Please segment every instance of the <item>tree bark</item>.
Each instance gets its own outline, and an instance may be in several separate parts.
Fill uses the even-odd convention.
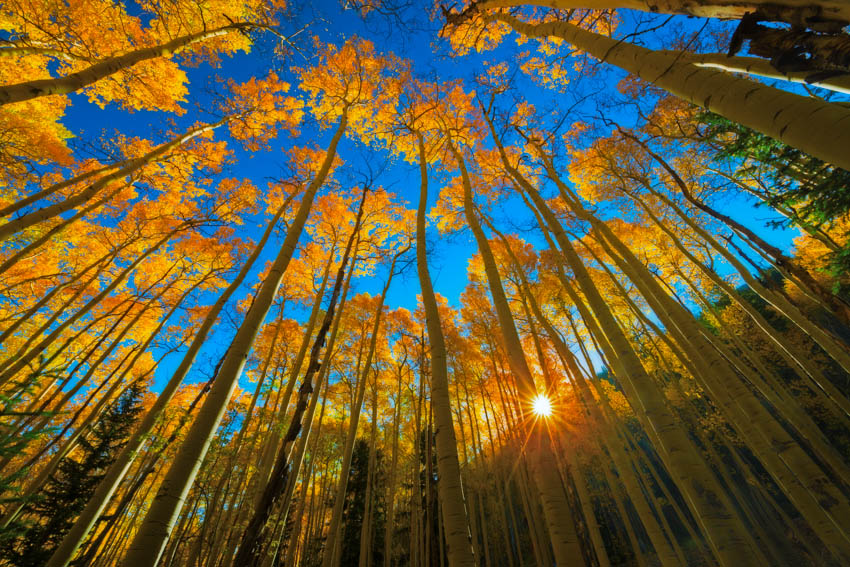
[[[66,567],[70,562],[110,500],[138,454],[139,450],[156,423],[161,413],[170,402],[190,370],[201,347],[223,308],[242,283],[265,246],[273,230],[286,208],[284,203],[278,210],[250,255],[233,280],[212,306],[194,337],[180,364],[121,452],[110,467],[84,509],[49,560],[46,567]]]
[[[295,217],[290,225],[280,250],[222,361],[209,395],[174,459],[154,501],[132,543],[124,561],[128,567],[153,567],[158,562],[177,517],[231,397],[260,326],[272,304],[280,283],[291,259],[310,211],[314,196],[327,177],[336,153],[336,149],[347,127],[347,116],[344,112],[318,172],[306,189]]]
[[[143,61],[170,55],[179,51],[194,43],[234,32],[246,31],[260,26],[247,22],[238,22],[210,30],[206,30],[182,36],[160,45],[135,50],[125,54],[107,58],[82,70],[61,78],[34,80],[0,87],[0,106],[44,96],[66,94],[79,90],[100,80]]]
[[[850,170],[850,109],[839,105],[787,92],[721,71],[697,67],[668,53],[662,53],[590,32],[566,22],[550,22],[534,25],[526,23],[510,15],[498,13],[487,16],[489,20],[507,23],[516,31],[529,37],[558,37],[602,61],[615,65],[681,98],[799,149],[826,162]]]
[[[431,388],[432,404],[436,426],[437,463],[440,480],[438,487],[446,542],[446,550],[450,567],[473,567],[477,565],[471,544],[464,493],[462,485],[448,384],[447,352],[437,304],[428,268],[426,246],[426,216],[428,192],[428,178],[424,139],[421,133],[417,133],[421,182],[416,224],[416,250],[417,265],[431,353]],[[424,551],[428,552],[427,540]],[[430,438],[426,445],[430,448]]]
[[[563,10],[588,9],[628,9],[659,13],[723,19],[740,19],[746,14],[761,11],[768,14],[773,14],[777,21],[784,21],[790,23],[805,23],[808,19],[819,20],[830,20],[838,24],[850,22],[850,7],[840,0],[480,0],[471,5],[480,10],[526,6],[537,6]]]

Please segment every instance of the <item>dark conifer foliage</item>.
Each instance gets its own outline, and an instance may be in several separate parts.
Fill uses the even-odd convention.
[[[25,504],[22,516],[23,520],[8,528],[4,535],[0,556],[8,565],[16,567],[41,567],[51,555],[89,499],[108,468],[124,445],[142,409],[141,400],[145,386],[135,381],[99,418],[88,436],[80,439],[78,447],[62,460],[41,493]],[[101,518],[107,522],[111,518]]]

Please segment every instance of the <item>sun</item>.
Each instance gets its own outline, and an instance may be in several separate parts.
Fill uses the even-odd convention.
[[[551,402],[545,395],[539,394],[534,399],[532,402],[532,408],[535,415],[539,417],[547,417],[551,416],[552,410]]]

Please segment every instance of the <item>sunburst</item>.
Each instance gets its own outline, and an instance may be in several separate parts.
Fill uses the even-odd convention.
[[[549,418],[552,413],[552,406],[549,398],[539,393],[532,402],[532,409],[534,414],[539,417]]]

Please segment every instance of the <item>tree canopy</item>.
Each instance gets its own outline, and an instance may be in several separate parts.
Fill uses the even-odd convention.
[[[337,566],[838,566],[850,564],[850,11],[840,0],[467,0],[451,4],[395,0],[289,3],[284,0],[10,1],[0,10],[0,566],[258,567]]]

